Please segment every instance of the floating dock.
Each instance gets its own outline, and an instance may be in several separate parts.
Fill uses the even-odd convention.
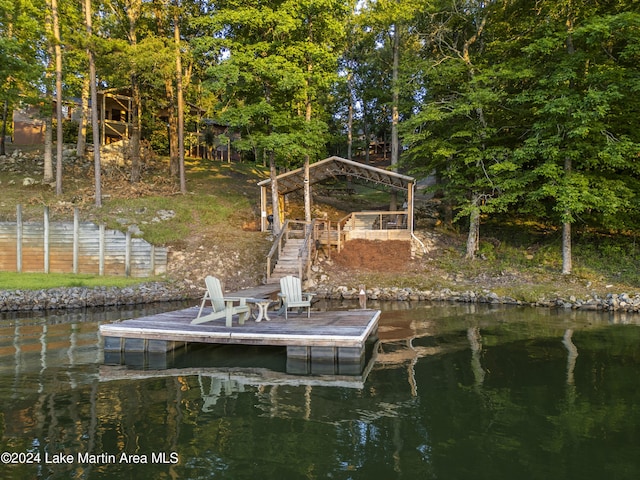
[[[310,319],[305,313],[289,313],[289,318],[269,312],[270,321],[256,322],[250,319],[240,326],[234,316],[233,327],[226,327],[223,320],[194,325],[189,322],[197,317],[199,306],[185,309],[100,325],[100,332],[104,340],[105,363],[126,363],[126,355],[139,354],[154,356],[156,362],[168,353],[191,343],[229,345],[274,346],[286,347],[287,357],[287,372],[305,374],[319,371],[329,374],[359,374],[364,369],[366,348],[376,339],[380,310],[312,311]]]

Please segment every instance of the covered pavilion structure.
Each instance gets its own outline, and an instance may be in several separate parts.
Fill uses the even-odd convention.
[[[311,186],[330,180],[343,179],[359,183],[373,183],[377,186],[382,186],[391,191],[403,192],[406,197],[406,206],[404,210],[406,214],[406,229],[409,233],[413,233],[415,179],[409,176],[336,156],[332,156],[309,165],[309,182]],[[304,167],[277,175],[276,180],[278,197],[281,198],[288,194],[304,189],[305,180]],[[268,201],[270,197],[271,179],[267,179],[258,183],[261,189],[261,198],[260,202],[261,214],[261,230],[265,232],[268,228]],[[272,206],[274,214],[282,214],[280,205]],[[311,188],[311,195],[313,198],[313,188]]]

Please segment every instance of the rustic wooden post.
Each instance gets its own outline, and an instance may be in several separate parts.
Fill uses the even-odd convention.
[[[21,274],[22,271],[22,243],[23,235],[22,212],[22,206],[17,204],[16,210],[16,214],[17,218],[16,223],[16,271]]]
[[[414,189],[415,185],[413,182],[409,182],[407,189],[407,228],[411,234],[414,230],[414,203],[415,202],[414,195]]]
[[[267,215],[266,187],[261,186],[260,192],[261,196],[260,196],[261,224],[261,232],[267,231],[268,227]]]
[[[74,210],[73,235],[73,273],[76,274],[78,273],[78,269],[79,243],[79,212],[77,206]]]
[[[50,226],[49,222],[50,220],[49,211],[49,207],[45,205],[44,210],[43,240],[44,258],[44,263],[43,267],[44,269],[44,273],[50,273]]]
[[[107,96],[106,92],[103,92],[102,101],[102,108],[100,113],[101,119],[100,125],[102,125],[101,133],[102,135],[101,141],[101,145],[105,145],[106,143],[106,126],[105,122],[106,118],[106,96]],[[94,145],[94,148],[100,148],[100,146],[98,146]]]
[[[105,227],[102,223],[99,227],[99,275],[102,276],[104,275],[105,261]]]
[[[131,232],[127,231],[126,233],[125,240],[125,276],[129,277],[130,276],[131,248]]]
[[[366,309],[367,297],[366,289],[364,284],[359,285],[359,304],[361,309]]]
[[[151,254],[150,265],[150,271],[149,275],[154,277],[156,268],[155,265],[155,245],[151,245],[151,249],[150,256]]]

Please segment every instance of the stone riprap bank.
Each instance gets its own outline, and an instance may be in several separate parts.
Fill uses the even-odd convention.
[[[109,287],[97,287],[91,288],[83,287],[58,288],[38,290],[8,290],[0,291],[0,311],[54,310],[59,309],[144,304],[185,300],[193,298],[198,295],[191,289],[186,289],[183,285],[158,282],[152,282],[123,288]]]
[[[22,311],[144,304],[195,299],[201,298],[202,292],[192,284],[153,282],[123,288],[109,287],[77,287],[36,290],[8,290],[0,291],[0,311]],[[473,291],[457,291],[449,289],[423,291],[410,288],[367,288],[367,300],[390,301],[411,301],[454,302],[488,304],[515,305],[553,308],[631,312],[640,313],[640,294],[617,294],[611,293],[601,296],[594,293],[589,298],[579,299],[572,296],[567,298],[541,299],[535,302],[528,302],[509,297],[502,297],[486,289],[479,292]],[[340,300],[358,300],[359,291],[353,288],[322,285],[314,289],[318,298]]]
[[[609,293],[602,297],[595,293],[584,299],[579,299],[573,296],[566,298],[540,299],[535,302],[528,302],[505,296],[501,297],[495,293],[485,289],[478,292],[469,290],[461,292],[449,289],[423,291],[411,288],[370,288],[366,290],[368,300],[393,301],[442,301],[472,303],[514,305],[570,309],[635,312],[640,314],[640,294],[631,295],[626,293],[619,294]],[[360,292],[356,289],[343,286],[321,286],[316,288],[317,298],[334,299],[357,300]]]

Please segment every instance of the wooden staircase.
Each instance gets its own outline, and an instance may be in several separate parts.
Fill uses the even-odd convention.
[[[289,275],[300,276],[300,260],[298,256],[300,249],[304,243],[304,239],[289,238],[283,247],[280,256],[270,277],[267,282],[268,284],[275,283],[279,284],[280,278]]]

